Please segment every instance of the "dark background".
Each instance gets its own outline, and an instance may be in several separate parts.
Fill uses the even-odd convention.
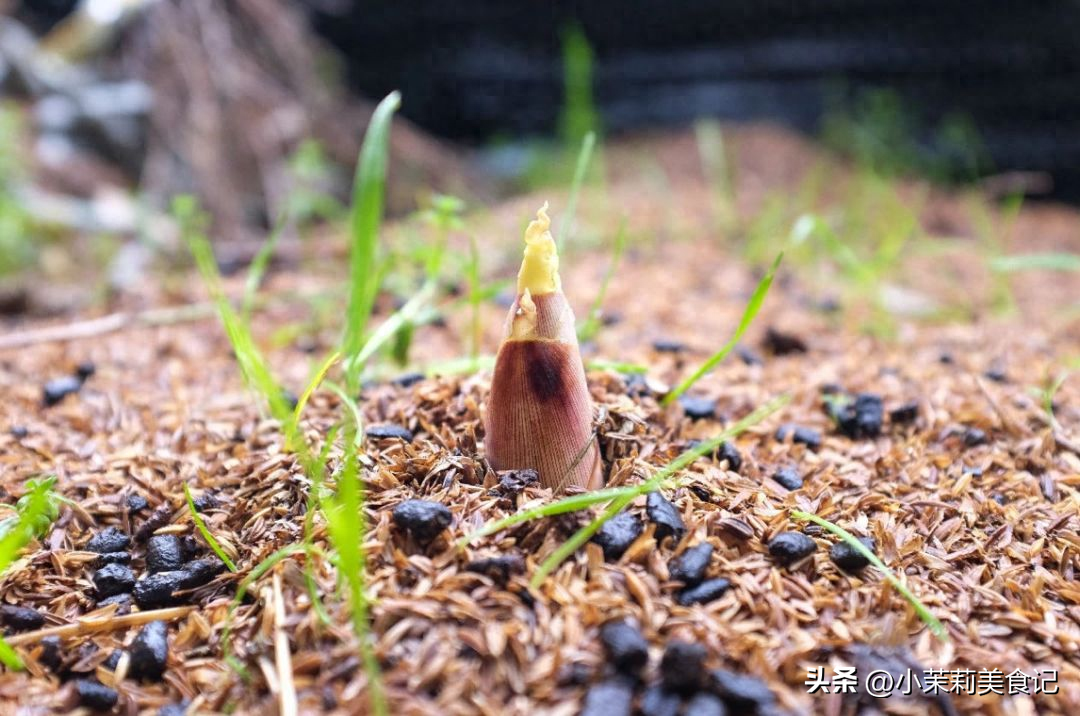
[[[808,132],[818,132],[823,115],[869,88],[894,89],[921,123],[924,143],[932,152],[931,128],[950,115],[969,119],[987,156],[983,172],[1018,169],[1052,171],[1058,196],[1080,199],[1080,3],[1067,1],[888,0],[746,1],[723,0],[555,2],[499,2],[495,0],[463,0],[459,2],[360,2],[307,0],[316,29],[345,54],[350,82],[360,92],[373,98],[399,88],[406,99],[402,113],[437,135],[476,142],[507,134],[523,135],[553,133],[562,100],[562,33],[576,22],[595,52],[594,93],[604,128],[610,132],[684,124],[704,115],[733,120],[771,119]]]
[[[920,148],[952,170],[953,178],[969,178],[970,159],[953,156],[935,140],[933,131],[946,117],[961,117],[972,123],[979,145],[981,174],[1013,170],[1047,171],[1054,176],[1054,197],[1080,200],[1080,2],[1069,0],[819,0],[806,2],[773,0],[629,0],[502,2],[496,0],[420,1],[295,0],[306,12],[315,30],[342,53],[349,85],[363,97],[378,98],[397,88],[404,94],[403,114],[436,136],[476,144],[496,139],[554,134],[563,100],[563,38],[568,27],[580,26],[594,53],[594,97],[604,130],[611,134],[647,128],[685,125],[702,116],[733,120],[772,120],[815,134],[828,114],[854,105],[866,90],[884,88],[894,92],[917,122],[913,135]],[[71,8],[72,0],[40,0],[23,4],[22,13],[41,30]]]

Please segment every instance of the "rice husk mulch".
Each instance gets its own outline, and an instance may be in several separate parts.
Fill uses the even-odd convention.
[[[526,523],[456,551],[453,543],[483,524],[553,495],[534,485],[507,496],[483,456],[482,412],[490,376],[486,372],[426,379],[405,388],[385,381],[364,387],[360,403],[366,423],[404,425],[415,440],[368,440],[364,453],[371,628],[391,714],[575,714],[587,688],[606,673],[598,628],[610,618],[632,617],[650,642],[652,675],[669,639],[691,640],[706,646],[709,664],[764,678],[789,714],[840,713],[856,708],[850,694],[807,695],[807,670],[855,663],[862,644],[881,656],[899,649],[925,669],[1057,670],[1058,695],[952,695],[951,703],[890,699],[874,706],[892,713],[1069,714],[1080,710],[1080,393],[1073,379],[1058,391],[1053,426],[1030,387],[1045,385],[1080,344],[1076,322],[1066,311],[1078,299],[1075,278],[1042,277],[1015,280],[1016,312],[1006,317],[980,310],[972,320],[943,324],[899,318],[891,338],[872,338],[820,305],[821,287],[793,268],[783,272],[743,345],[761,355],[760,365],[730,357],[693,388],[695,394],[717,399],[717,419],[692,421],[677,406],[664,410],[653,395],[633,395],[619,374],[594,370],[589,375],[609,485],[633,483],[778,394],[791,394],[791,405],[733,441],[744,459],[738,472],[705,458],[688,469],[684,486],[667,491],[689,529],[681,540],[657,540],[652,523],[618,561],[606,562],[598,545],[586,545],[536,589],[528,587],[532,572],[589,514]],[[55,473],[60,493],[74,503],[0,580],[1,600],[45,613],[45,630],[65,626],[62,653],[66,670],[118,687],[121,713],[140,713],[187,698],[196,713],[273,713],[295,701],[300,713],[367,713],[369,688],[334,567],[324,556],[292,555],[259,579],[230,618],[236,586],[260,560],[301,539],[310,482],[243,385],[219,325],[212,319],[32,345],[0,354],[0,487],[11,504],[33,474]],[[674,385],[731,334],[757,277],[700,217],[707,190],[692,178],[666,196],[651,198],[635,180],[614,181],[608,201],[628,208],[631,225],[652,239],[631,245],[605,305],[620,318],[583,349],[587,358],[644,362],[652,383]],[[157,531],[195,537],[198,557],[211,556],[183,502],[183,485],[217,500],[201,514],[237,569],[183,595],[169,618],[170,657],[163,682],[121,680],[101,662],[135,637],[139,610],[124,620],[95,608],[89,537],[111,524],[132,535],[157,511],[163,520]],[[876,542],[876,552],[946,626],[949,642],[939,641],[875,569],[845,575],[827,557],[834,536],[790,518],[791,509],[813,512]],[[68,712],[72,689],[41,662],[40,634],[13,635],[28,670],[0,674],[0,700],[11,713]],[[913,424],[885,423],[881,436],[852,440],[835,429],[823,405],[822,386],[881,394],[886,412],[915,400],[919,415]],[[708,540],[716,549],[708,574],[732,580],[728,592],[708,605],[678,606],[667,562],[687,546]],[[476,221],[494,276],[512,276],[520,226],[539,202],[525,196]],[[393,525],[390,510],[408,497],[438,501],[454,514],[450,528],[426,546]],[[285,386],[299,392],[336,326],[267,352]],[[461,355],[470,328],[467,309],[416,331],[416,356],[421,362]],[[564,255],[564,289],[582,317],[609,258],[585,247]],[[1073,211],[1026,209],[1015,231],[1031,247],[1080,224]],[[954,270],[977,295],[982,285],[962,253],[941,258],[918,286],[931,295],[951,295]],[[268,295],[325,286],[345,278],[333,265],[316,265],[271,275]],[[52,408],[41,407],[41,384],[88,359],[98,367],[81,391]],[[806,530],[820,549],[789,568],[774,563],[765,546],[784,530]],[[304,413],[304,432],[319,444],[345,409],[330,391],[317,391]],[[258,314],[254,330],[261,338],[308,316],[293,303],[272,303]],[[465,569],[470,560],[517,554],[525,567],[504,581]],[[762,343],[768,327],[798,335],[807,352],[773,356]],[[790,422],[822,432],[818,449],[775,439],[776,428]],[[494,351],[504,309],[484,305],[484,350]],[[618,221],[583,207],[583,226],[608,237]],[[770,478],[785,465],[799,470],[805,487],[789,492]],[[243,677],[224,660],[222,635],[231,622],[231,653],[247,670]],[[683,341],[683,353],[658,353],[650,347],[656,337]],[[940,223],[955,205],[944,193],[927,210]],[[315,519],[315,545],[330,553],[322,517]],[[130,495],[144,496],[150,508],[132,515],[125,504]],[[158,288],[148,288],[134,303],[163,300]],[[135,574],[144,570],[142,546],[132,545]],[[179,300],[204,296],[193,279]],[[328,614],[324,622],[310,599],[313,590]],[[965,439],[972,427],[985,432],[986,442]],[[643,498],[629,509],[645,518]],[[739,147],[764,140],[747,133]]]

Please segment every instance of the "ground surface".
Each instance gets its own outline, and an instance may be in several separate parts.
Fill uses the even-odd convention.
[[[689,420],[678,407],[660,409],[654,395],[632,394],[618,374],[592,370],[589,383],[604,420],[599,428],[611,485],[636,481],[686,447],[782,393],[793,396],[789,407],[735,440],[742,466],[699,460],[688,473],[690,484],[667,493],[688,528],[683,540],[656,540],[652,522],[619,560],[605,562],[599,546],[590,544],[532,592],[528,576],[579,521],[572,518],[528,523],[456,552],[453,542],[488,520],[514,512],[514,499],[491,493],[499,481],[483,460],[481,417],[489,373],[430,379],[405,387],[384,383],[366,388],[361,405],[369,424],[399,423],[414,432],[414,441],[370,440],[367,446],[371,622],[394,714],[577,714],[586,689],[608,673],[598,627],[615,616],[636,619],[651,646],[650,683],[666,643],[679,638],[705,646],[708,664],[764,678],[789,713],[839,713],[854,706],[840,695],[806,695],[807,669],[855,663],[855,644],[906,648],[922,668],[1058,670],[1058,696],[953,696],[960,714],[1076,713],[1080,706],[1080,391],[1074,378],[1056,393],[1056,432],[1030,388],[1044,386],[1080,345],[1075,309],[1080,289],[1068,274],[1034,273],[1012,281],[1015,308],[1005,315],[983,309],[988,273],[972,266],[962,199],[934,193],[920,218],[938,234],[956,236],[943,252],[912,255],[905,264],[906,285],[943,303],[963,296],[969,316],[946,324],[896,317],[890,337],[870,338],[859,329],[861,297],[810,266],[786,266],[744,344],[762,359],[753,365],[732,356],[697,386],[694,394],[717,399],[716,419]],[[197,558],[210,556],[183,503],[182,484],[218,499],[203,515],[239,568],[178,597],[183,610],[170,623],[170,655],[163,682],[120,681],[120,711],[131,714],[190,698],[200,712],[273,713],[291,672],[301,712],[365,713],[365,678],[330,564],[316,558],[314,574],[331,621],[324,625],[312,607],[299,554],[262,577],[234,618],[233,648],[249,671],[246,683],[222,659],[222,632],[237,583],[262,559],[300,539],[308,482],[241,382],[218,323],[211,319],[65,341],[47,341],[0,352],[0,478],[11,503],[34,473],[56,473],[61,493],[78,503],[0,582],[2,602],[39,609],[47,627],[74,623],[95,611],[94,556],[84,550],[89,539],[110,524],[132,534],[162,505],[169,514],[158,533],[195,536]],[[731,335],[757,278],[733,243],[717,234],[686,137],[607,156],[612,182],[582,198],[581,243],[610,238],[625,212],[634,236],[605,304],[616,321],[583,349],[587,358],[643,362],[656,383],[674,384]],[[64,681],[44,664],[36,636],[19,643],[30,671],[0,675],[0,700],[21,713],[64,711],[72,702],[70,672],[114,683],[116,675],[101,663],[139,631],[101,613],[62,642]],[[940,643],[874,568],[846,576],[828,557],[835,537],[808,528],[819,549],[809,558],[782,568],[765,549],[776,533],[807,528],[789,518],[789,509],[810,510],[876,542],[876,552],[946,625],[951,640]],[[740,135],[740,202],[750,213],[768,189],[792,190],[815,157],[808,148],[772,132]],[[331,322],[296,336],[284,329],[311,316],[299,301],[277,301],[258,314],[256,335],[288,337],[269,353],[285,385],[298,391],[339,328]],[[881,395],[886,412],[915,401],[918,415],[911,425],[886,420],[880,437],[852,439],[839,433],[822,407],[824,386]],[[512,277],[522,228],[540,197],[517,199],[473,219],[489,276]],[[678,606],[667,562],[686,547],[706,540],[716,548],[708,572],[733,584],[722,597],[705,605]],[[1023,250],[1068,249],[1080,220],[1067,209],[1026,208],[1008,241]],[[440,502],[453,512],[453,523],[436,541],[423,546],[392,524],[391,509],[412,496]],[[609,260],[606,250],[584,248],[564,256],[564,288],[581,317]],[[341,285],[340,261],[314,261],[271,274],[266,293],[291,296]],[[446,325],[421,328],[414,356],[420,363],[462,355],[469,311],[446,308]],[[118,299],[118,307],[137,308],[204,298],[196,280],[162,283]],[[89,359],[98,369],[79,393],[48,409],[41,405],[42,383]],[[520,556],[526,569],[505,582],[464,569],[471,560],[505,553]],[[306,412],[305,430],[318,437],[340,417],[342,407],[331,393],[318,392]],[[816,449],[775,440],[776,427],[789,422],[821,431]],[[763,341],[769,326],[801,338],[807,351],[776,356]],[[504,307],[484,305],[484,350],[495,351]],[[790,492],[771,478],[782,466],[796,469],[805,485]],[[877,707],[909,714],[943,706],[893,699]],[[551,498],[542,488],[526,487],[516,504]],[[656,338],[683,342],[680,353],[657,352]],[[144,547],[134,544],[132,567],[136,577],[144,571]],[[150,507],[132,514],[126,504],[131,495],[144,496]],[[40,327],[11,324],[8,336]],[[556,221],[565,199],[551,194]],[[287,636],[288,659],[273,646]]]

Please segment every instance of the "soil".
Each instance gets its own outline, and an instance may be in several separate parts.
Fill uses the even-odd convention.
[[[858,696],[807,694],[808,669],[905,659],[926,669],[1057,670],[1057,695],[967,695],[874,705],[894,713],[1069,714],[1080,710],[1080,381],[1066,381],[1057,394],[1054,428],[1032,390],[1057,374],[1080,345],[1075,274],[1038,272],[1011,279],[1015,310],[1002,316],[986,308],[992,276],[972,259],[974,239],[964,194],[933,189],[920,218],[947,250],[905,257],[900,280],[943,303],[961,294],[974,309],[967,320],[936,323],[898,317],[890,337],[866,335],[858,298],[807,267],[785,266],[744,344],[761,362],[731,356],[694,387],[694,395],[715,400],[714,417],[694,420],[611,371],[589,371],[609,485],[632,483],[777,395],[793,396],[786,409],[732,441],[742,465],[702,458],[688,472],[689,484],[667,493],[686,529],[660,540],[642,498],[629,509],[646,527],[617,558],[590,542],[535,590],[527,585],[537,566],[583,519],[579,514],[524,524],[456,551],[455,540],[525,504],[553,499],[549,491],[523,479],[509,497],[484,459],[481,414],[491,373],[369,384],[360,403],[367,424],[404,426],[414,437],[371,440],[365,446],[371,627],[393,714],[576,714],[588,689],[613,675],[599,634],[605,622],[626,618],[638,626],[648,643],[647,685],[660,681],[666,647],[681,642],[703,666],[764,679],[783,713],[835,713],[854,710]],[[300,540],[310,483],[241,381],[225,335],[212,317],[29,345],[0,352],[0,485],[11,504],[29,476],[51,472],[71,506],[0,581],[1,601],[43,613],[44,626],[9,637],[27,661],[28,671],[0,675],[5,710],[28,714],[66,711],[76,702],[109,704],[92,682],[117,688],[121,713],[146,712],[187,700],[198,713],[288,713],[293,691],[301,713],[367,713],[367,683],[332,564],[313,557],[314,589],[329,615],[325,624],[312,604],[300,553],[260,577],[231,619],[233,656],[247,668],[243,677],[223,659],[222,638],[237,585],[260,560]],[[581,320],[611,259],[593,240],[610,240],[625,213],[633,238],[604,303],[611,320],[583,350],[585,358],[644,363],[652,386],[676,384],[731,335],[760,273],[716,227],[690,135],[629,141],[608,151],[609,184],[583,193],[576,244],[563,255],[563,287]],[[294,298],[338,287],[345,278],[339,255],[275,268],[264,292],[294,299],[268,302],[254,326],[286,388],[297,393],[338,334],[332,321],[296,335],[286,329],[311,319],[309,304]],[[203,560],[203,578],[175,577],[182,588],[154,611],[117,603],[98,608],[94,575],[101,566],[88,541],[110,526],[131,537],[129,563],[109,566],[145,580],[150,534],[178,536],[183,560]],[[736,131],[741,211],[750,216],[769,191],[792,191],[820,157],[811,146],[772,129]],[[819,514],[863,538],[947,627],[949,642],[939,641],[874,567],[844,571],[830,558],[833,536],[790,517],[792,508]],[[543,197],[514,198],[466,221],[484,248],[484,275],[504,279],[515,272],[522,228]],[[1080,214],[1048,204],[1025,208],[1006,240],[1011,251],[1076,250]],[[420,365],[465,354],[471,329],[468,307],[450,307],[443,322],[416,330],[414,358]],[[111,310],[132,310],[206,300],[198,280],[174,274],[113,299]],[[706,542],[714,547],[703,579],[730,581],[707,601],[683,600],[669,564],[687,549]],[[885,417],[879,434],[842,430],[830,417],[825,395],[880,395]],[[163,669],[105,663],[156,619],[167,622],[169,652]],[[394,522],[392,510],[407,499],[430,500],[451,510],[450,527],[423,541]],[[333,393],[318,390],[304,412],[306,434],[321,440],[344,410]],[[202,517],[238,571],[219,571],[184,502],[183,484],[202,500]],[[793,531],[808,534],[818,549],[786,566],[768,553],[774,536]],[[46,407],[42,387],[90,360],[96,368],[74,392]],[[483,351],[494,353],[506,310],[493,301],[483,305]],[[817,447],[775,437],[784,423],[820,433]],[[798,338],[806,351],[770,352],[769,329]],[[133,648],[161,657],[155,630]],[[792,469],[804,482],[793,490],[772,476]],[[388,227],[390,241],[418,229],[406,222]],[[8,336],[43,327],[31,322],[6,327]],[[330,551],[320,519],[315,544]],[[66,624],[58,650],[49,630]],[[551,192],[555,221],[565,196]]]

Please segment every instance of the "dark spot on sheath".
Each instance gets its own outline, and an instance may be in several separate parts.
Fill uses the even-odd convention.
[[[545,403],[564,392],[564,368],[569,357],[564,346],[550,342],[538,341],[523,341],[521,345],[525,351],[525,362],[530,389],[536,399]]]

